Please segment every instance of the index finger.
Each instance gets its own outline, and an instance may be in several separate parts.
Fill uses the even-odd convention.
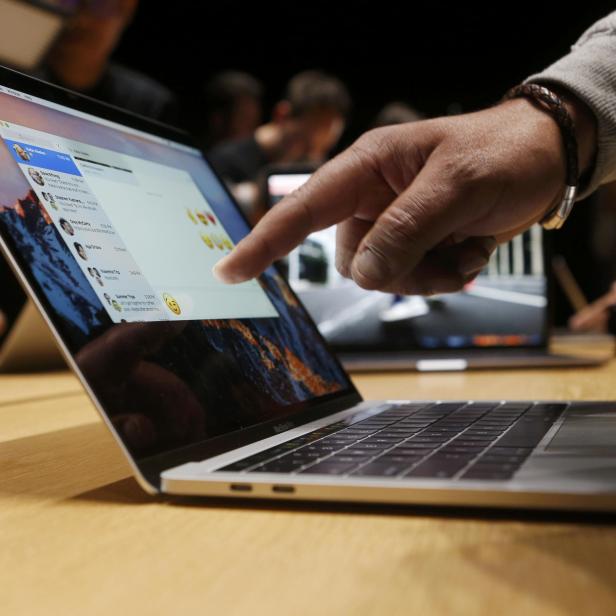
[[[373,191],[370,198],[375,199],[375,185],[379,183],[377,171],[354,148],[349,148],[319,169],[306,183],[283,199],[263,217],[248,236],[241,240],[231,253],[216,264],[212,273],[221,281],[227,283],[239,283],[255,277],[263,271],[274,261],[286,255],[312,232],[326,228],[348,217],[360,206],[362,199]]]

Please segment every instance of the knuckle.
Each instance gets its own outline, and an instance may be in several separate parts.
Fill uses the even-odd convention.
[[[383,213],[382,220],[382,228],[381,237],[384,244],[396,252],[406,254],[412,252],[415,241],[416,241],[419,228],[417,210],[422,209],[419,205],[414,203],[412,207],[408,207],[390,208]]]
[[[350,146],[349,151],[356,159],[359,163],[373,171],[379,172],[385,162],[393,157],[397,156],[397,148],[399,132],[391,127],[379,127],[368,131],[364,133]]]

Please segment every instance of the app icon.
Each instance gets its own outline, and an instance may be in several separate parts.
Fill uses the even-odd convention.
[[[163,293],[163,299],[168,308],[176,315],[180,315],[181,311],[180,307],[177,301],[171,295],[167,293]]]

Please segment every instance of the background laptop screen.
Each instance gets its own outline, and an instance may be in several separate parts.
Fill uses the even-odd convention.
[[[249,229],[197,149],[70,109],[3,86],[0,90],[0,224],[2,235],[44,301],[73,356],[130,451],[138,458],[150,456],[283,417],[309,406],[309,402],[355,391],[339,364],[327,349],[313,323],[274,268],[257,280],[229,288],[212,278],[211,268]]]
[[[313,316],[324,336],[337,348],[347,350],[363,350],[367,349],[394,350],[540,346],[544,344],[547,313],[547,282],[545,274],[541,227],[535,226],[507,244],[499,246],[488,265],[478,278],[461,292],[427,298],[417,296],[405,297],[364,290],[339,275],[335,268],[335,228],[330,228],[310,235],[304,243],[290,255],[285,264],[289,281]],[[309,173],[272,173],[266,178],[270,206],[275,204],[310,177]]]

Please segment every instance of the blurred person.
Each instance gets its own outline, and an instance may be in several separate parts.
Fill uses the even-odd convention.
[[[401,101],[393,101],[385,105],[378,113],[373,123],[373,128],[376,128],[418,121],[424,119],[424,116],[406,103]]]
[[[584,307],[570,318],[569,323],[569,327],[575,332],[608,333],[616,334],[616,281],[610,287],[609,291],[593,302]]]
[[[305,71],[292,78],[287,87],[284,97],[274,106],[271,121],[257,128],[253,136],[220,144],[210,152],[210,161],[223,178],[234,184],[257,181],[259,172],[271,164],[304,162],[311,163],[322,163],[342,135],[351,103],[349,94],[343,83],[334,77],[318,71]]]
[[[203,122],[197,122],[198,138],[205,149],[209,149],[224,141],[246,139],[252,136],[262,121],[262,102],[264,90],[262,83],[250,74],[239,71],[224,71],[213,76],[205,85],[203,89],[203,106],[199,111],[199,115],[203,117]]]
[[[406,294],[456,291],[474,279],[487,263],[497,244],[510,238],[538,222],[555,229],[567,218],[564,208],[594,192],[602,184],[616,181],[616,11],[587,28],[568,54],[507,93],[496,105],[482,111],[377,129],[364,134],[351,147],[319,169],[308,182],[281,201],[230,254],[218,263],[213,271],[222,282],[235,283],[255,277],[273,261],[286,254],[313,231],[338,223],[336,265],[342,275],[352,278],[360,287]]]
[[[69,19],[69,23],[52,47],[38,76],[135,113],[173,124],[177,119],[177,101],[173,93],[155,80],[139,72],[110,62],[110,57],[126,28],[132,20],[138,5],[138,0],[99,0],[95,2],[81,2],[75,14]]]
[[[601,272],[608,276],[601,281],[604,289],[609,286],[608,291],[573,315],[569,320],[569,326],[573,331],[616,334],[616,282],[608,282],[616,280],[616,181],[600,187],[596,194],[597,200],[591,246],[600,267]]]

